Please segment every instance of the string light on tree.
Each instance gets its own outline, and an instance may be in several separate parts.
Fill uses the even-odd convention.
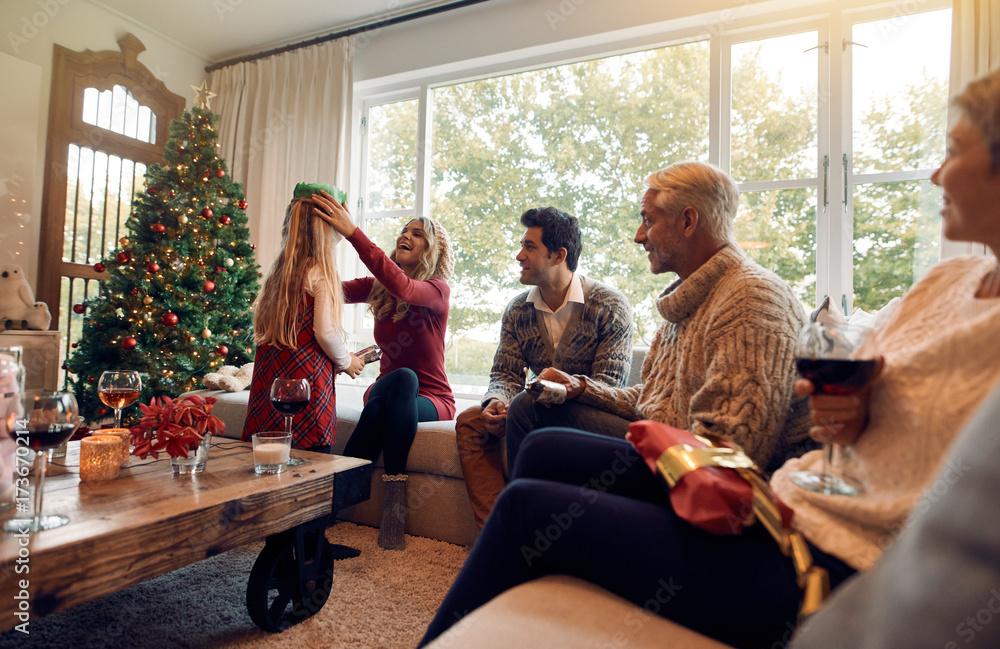
[[[173,396],[200,387],[201,376],[228,361],[239,366],[253,360],[251,307],[259,287],[259,269],[249,242],[243,188],[234,182],[217,150],[217,136],[212,124],[217,118],[206,109],[211,93],[204,82],[197,90],[205,104],[184,113],[170,125],[170,135],[164,147],[164,163],[148,166],[143,186],[138,187],[124,228],[128,234],[118,239],[119,249],[111,250],[93,266],[101,274],[101,290],[80,305],[86,315],[80,339],[66,362],[67,376],[86,420],[92,421],[101,408],[91,379],[110,369],[135,369],[150,378],[144,382],[143,403],[153,396]],[[138,417],[138,410],[125,414],[125,421]],[[192,331],[192,321],[202,326]]]

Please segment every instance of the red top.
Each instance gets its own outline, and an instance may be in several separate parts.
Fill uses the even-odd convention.
[[[342,282],[346,303],[366,303],[376,278],[393,297],[410,305],[409,311],[401,320],[394,322],[391,316],[374,320],[374,338],[382,352],[379,377],[399,368],[408,368],[415,372],[419,382],[418,394],[427,398],[434,404],[440,420],[446,421],[454,418],[456,409],[454,399],[444,366],[445,336],[449,309],[450,287],[444,280],[437,278],[422,281],[412,280],[358,228],[347,240],[354,246],[361,260],[374,275]]]

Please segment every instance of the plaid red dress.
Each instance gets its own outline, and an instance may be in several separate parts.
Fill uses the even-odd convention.
[[[314,334],[314,297],[306,292],[299,306],[300,331],[297,338],[298,348],[294,350],[270,345],[261,345],[256,348],[247,415],[242,435],[243,441],[249,441],[255,432],[284,429],[284,417],[276,412],[270,404],[270,386],[274,378],[308,378],[311,388],[310,403],[306,409],[294,417],[292,428],[294,447],[303,449],[319,445],[334,444],[336,422],[335,365],[321,348]]]

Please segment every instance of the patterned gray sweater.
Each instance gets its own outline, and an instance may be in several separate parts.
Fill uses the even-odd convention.
[[[525,386],[525,366],[535,374],[548,367],[554,367],[568,373],[586,375],[603,384],[620,387],[625,385],[630,372],[633,331],[632,308],[627,299],[616,289],[592,279],[583,277],[584,304],[573,304],[566,307],[575,309],[556,349],[553,345],[543,321],[532,303],[526,301],[528,291],[521,293],[508,304],[503,314],[501,336],[490,374],[490,384],[482,400],[484,406],[495,397],[507,405]]]
[[[749,260],[732,244],[722,249],[685,280],[672,283],[657,299],[657,308],[665,320],[656,333],[641,370],[642,384],[623,389],[609,387],[584,378],[587,387],[578,400],[631,420],[649,419],[696,433],[710,432],[737,442],[761,468],[777,468],[770,460],[780,461],[808,437],[809,415],[806,401],[794,395],[792,388],[797,375],[794,364],[795,343],[806,313],[788,285],[776,275]]]

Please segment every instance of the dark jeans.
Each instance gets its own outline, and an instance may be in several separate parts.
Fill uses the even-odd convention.
[[[564,574],[578,577],[603,587],[654,613],[737,647],[769,647],[791,637],[801,596],[791,559],[781,553],[775,541],[758,525],[737,536],[714,535],[696,528],[675,515],[661,485],[628,442],[568,429],[548,428],[526,436],[512,472],[512,481],[500,496],[466,562],[423,638],[421,646],[434,639],[466,614],[511,587],[545,575]],[[812,548],[815,563],[828,569],[833,587],[855,572],[836,558]]]
[[[393,371],[378,379],[372,388],[357,425],[343,452],[345,456],[362,458],[375,462],[382,452],[386,475],[405,474],[407,458],[415,436],[418,422],[438,420],[438,412],[430,400],[417,394],[419,386],[415,372],[406,368],[401,368]]]
[[[508,408],[505,439],[508,466],[513,467],[519,454],[524,439],[533,431],[547,427],[557,427],[573,429],[623,439],[628,431],[629,421],[616,415],[576,401],[570,400],[560,404],[548,406],[537,403],[527,392],[520,392],[512,401]]]

